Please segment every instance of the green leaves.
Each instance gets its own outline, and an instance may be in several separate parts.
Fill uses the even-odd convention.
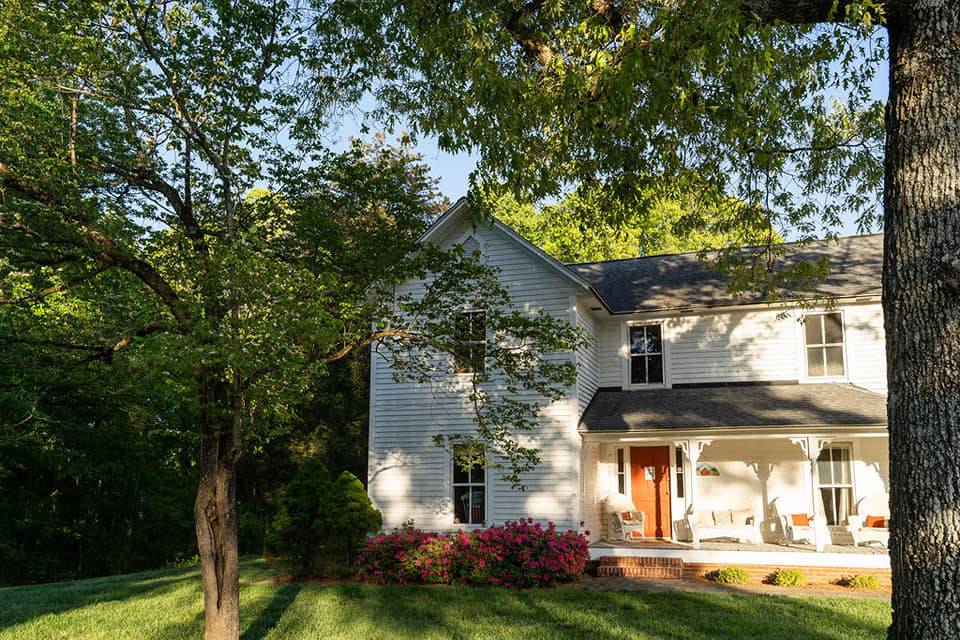
[[[444,149],[477,149],[481,156],[477,182],[506,183],[524,202],[558,198],[578,190],[610,192],[612,200],[697,200],[702,210],[718,209],[730,201],[743,203],[742,229],[749,234],[756,210],[762,209],[773,230],[807,237],[820,228],[832,226],[841,212],[870,228],[879,212],[881,131],[860,118],[878,112],[869,87],[883,60],[882,33],[874,28],[882,9],[879,2],[846,3],[847,24],[823,26],[761,23],[734,0],[692,0],[684,2],[624,3],[557,2],[497,5],[464,1],[438,12],[431,2],[380,3],[363,9],[381,16],[376,32],[366,31],[361,42],[346,27],[341,47],[351,64],[389,66],[389,74],[368,85],[389,112],[406,114],[418,130],[438,136]],[[823,144],[823,124],[834,119],[834,99],[858,126],[845,128],[844,144]],[[358,18],[349,2],[333,4],[347,26]],[[653,226],[660,212],[639,210],[635,226]],[[609,217],[618,232],[625,230],[616,212]]]

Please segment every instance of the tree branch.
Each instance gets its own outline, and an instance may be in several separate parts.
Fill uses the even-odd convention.
[[[553,49],[537,35],[534,31],[524,24],[525,19],[540,9],[544,4],[546,0],[531,0],[526,5],[513,11],[508,18],[504,26],[514,37],[522,49],[531,57],[539,61],[541,65],[547,66],[553,61],[555,54]]]
[[[32,302],[36,302],[51,295],[64,291],[77,284],[93,279],[100,274],[108,270],[111,265],[101,265],[88,272],[71,279],[67,280],[60,284],[48,287],[33,295],[12,299],[0,299],[0,305],[9,305],[24,304]]]
[[[362,348],[385,338],[400,338],[414,341],[431,346],[433,346],[446,352],[447,348],[432,340],[425,335],[405,330],[391,329],[376,331],[360,340],[345,345],[323,358],[323,363],[331,363],[340,360],[356,349]]]
[[[845,22],[847,7],[852,4],[855,0],[741,0],[741,10],[746,14],[752,16],[764,23],[781,22],[796,24],[813,24],[829,22]]]
[[[18,229],[43,241],[52,242],[68,242],[89,252],[100,262],[117,266],[134,274],[160,298],[183,330],[187,330],[193,325],[187,309],[177,293],[155,267],[143,259],[129,254],[118,248],[112,239],[87,221],[75,218],[73,222],[79,227],[80,237],[75,239],[69,238],[51,238],[21,223],[17,223]],[[17,178],[7,165],[0,161],[0,183],[6,188],[10,188],[24,195],[28,198],[49,206],[62,209],[64,204],[54,195],[31,183]]]

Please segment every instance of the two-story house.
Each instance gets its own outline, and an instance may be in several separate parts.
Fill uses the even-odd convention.
[[[412,519],[419,528],[438,530],[469,528],[527,517],[591,531],[593,556],[679,558],[696,568],[726,564],[862,567],[885,572],[890,564],[884,551],[871,544],[854,547],[852,542],[884,543],[888,473],[886,418],[886,364],[881,296],[882,235],[815,242],[806,246],[798,259],[829,258],[832,274],[818,285],[818,293],[835,301],[829,308],[767,303],[759,297],[730,295],[723,276],[710,270],[695,254],[664,255],[586,264],[561,264],[498,221],[471,225],[462,199],[429,228],[422,240],[447,247],[457,244],[479,250],[483,260],[497,266],[515,305],[529,311],[540,310],[583,328],[591,345],[566,355],[577,365],[577,381],[563,401],[553,403],[542,412],[540,429],[527,440],[541,450],[542,463],[525,478],[526,491],[515,491],[491,469],[456,469],[448,452],[434,445],[432,435],[474,429],[472,410],[454,390],[394,381],[388,362],[372,355],[368,490],[388,529]],[[868,516],[878,535],[853,535]]]

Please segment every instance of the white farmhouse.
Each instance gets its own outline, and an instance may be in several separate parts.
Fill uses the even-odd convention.
[[[433,434],[473,430],[473,415],[454,377],[442,386],[394,382],[388,361],[372,355],[368,489],[387,529],[411,520],[420,528],[435,530],[467,529],[526,517],[590,531],[592,554],[609,574],[667,576],[736,564],[764,573],[774,566],[804,566],[810,574],[867,570],[889,580],[889,560],[886,553],[888,470],[886,415],[886,364],[881,296],[882,235],[813,242],[802,249],[799,259],[829,258],[832,274],[818,285],[818,293],[836,301],[829,310],[767,304],[757,296],[731,297],[722,275],[709,271],[695,254],[664,255],[586,264],[560,264],[497,220],[473,225],[463,199],[427,230],[424,240],[447,248],[458,243],[480,251],[483,260],[498,267],[515,306],[528,311],[540,310],[583,328],[593,340],[591,346],[566,355],[576,364],[578,376],[566,399],[545,408],[539,430],[525,439],[542,451],[542,464],[525,478],[526,491],[515,491],[491,469],[455,469],[448,452],[433,445]]]

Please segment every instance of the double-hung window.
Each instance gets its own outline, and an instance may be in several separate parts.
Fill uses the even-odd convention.
[[[853,485],[851,463],[851,450],[849,445],[832,445],[824,447],[818,458],[817,464],[819,488],[828,526],[845,524],[853,502]]]
[[[454,356],[454,368],[457,373],[483,372],[485,364],[486,348],[486,313],[481,310],[469,310],[459,312],[454,320],[454,338],[456,342]]]
[[[453,458],[453,490],[454,524],[485,524],[486,491],[485,493],[486,475],[484,460],[474,460],[469,467],[462,466],[460,461],[462,450],[459,446],[455,446]]]
[[[828,313],[806,315],[804,319],[805,331],[805,342],[808,377],[837,377],[845,375],[844,358],[844,331],[842,315],[839,311]]]
[[[629,327],[629,346],[630,364],[629,379],[631,385],[660,384],[664,383],[664,373],[662,331],[661,325],[638,325]]]

